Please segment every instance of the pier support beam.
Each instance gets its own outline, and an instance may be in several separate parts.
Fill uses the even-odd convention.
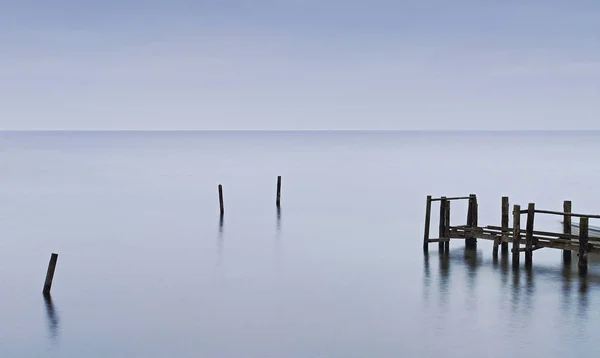
[[[563,233],[566,234],[571,235],[571,217],[570,213],[572,212],[572,205],[571,201],[564,201],[563,206],[564,215],[563,216]],[[563,250],[563,263],[570,263],[572,258],[571,250]]]
[[[431,213],[431,201],[432,197],[430,194],[428,197],[427,195],[426,206],[425,222],[424,235],[423,248],[424,252],[428,252],[429,240],[430,223]]]
[[[520,205],[513,205],[513,232],[512,255],[512,260],[514,268],[519,266],[520,250],[520,220],[521,212]]]
[[[589,219],[586,217],[580,217],[579,246],[579,250],[578,257],[579,255],[578,266],[580,274],[587,274],[587,265],[588,259],[587,261],[588,245],[588,231]]]
[[[474,228],[478,226],[478,209],[477,198],[475,194],[470,194],[469,199],[467,219],[467,226]],[[467,237],[465,241],[466,248],[476,248],[477,244],[477,239],[474,237]]]
[[[526,229],[526,244],[525,259],[525,263],[526,267],[531,267],[532,263],[533,249],[534,243],[533,230],[534,226],[535,204],[533,203],[529,203],[528,206],[527,220]]]

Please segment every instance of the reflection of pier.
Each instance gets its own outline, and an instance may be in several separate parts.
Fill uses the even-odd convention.
[[[512,242],[512,257],[513,265],[518,266],[521,252],[525,252],[525,264],[529,267],[532,263],[533,251],[544,248],[551,248],[563,250],[563,260],[570,263],[572,250],[578,253],[578,266],[581,273],[587,273],[588,254],[600,252],[600,228],[592,227],[590,231],[589,219],[600,219],[600,215],[576,214],[571,212],[571,201],[565,201],[562,212],[535,209],[535,203],[529,203],[526,210],[521,210],[520,205],[513,205],[513,226],[509,227],[509,197],[503,197],[501,204],[502,213],[501,218],[501,226],[478,226],[478,207],[476,195],[472,194],[465,197],[443,197],[437,198],[427,197],[424,242],[423,247],[426,252],[430,243],[438,242],[440,252],[448,251],[450,240],[457,239],[465,240],[466,248],[476,248],[477,239],[490,240],[494,242],[493,256],[498,257],[498,248],[501,247],[503,255],[508,253],[508,245]],[[557,215],[563,218],[563,231],[559,233],[534,230],[534,221],[536,214]],[[451,226],[450,221],[450,203],[455,200],[468,200],[467,225]],[[429,238],[431,211],[432,202],[440,201],[439,232],[439,238]],[[524,230],[521,226],[521,216],[526,214],[526,226]],[[571,224],[571,217],[579,217],[579,225]],[[572,226],[576,229],[572,233]]]

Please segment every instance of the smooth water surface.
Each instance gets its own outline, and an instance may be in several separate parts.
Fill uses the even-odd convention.
[[[492,260],[491,244],[480,239],[477,252],[465,252],[463,242],[452,242],[449,256],[438,256],[437,244],[431,244],[428,257],[422,251],[425,196],[478,194],[480,225],[500,225],[501,196],[509,195],[511,205],[535,202],[538,208],[561,211],[563,199],[571,199],[576,212],[600,213],[600,133],[268,132],[6,132],[0,136],[0,357],[202,357],[206,358],[415,357],[598,357],[597,337],[600,327],[600,260],[591,260],[588,278],[577,276],[576,259],[567,268],[561,263],[561,251],[548,249],[534,252],[534,270],[514,269],[506,259]],[[50,302],[40,294],[51,252],[60,254]],[[559,218],[536,216],[536,229],[560,230]],[[452,205],[452,225],[466,221],[466,202]],[[281,211],[275,208],[276,175],[283,176]],[[216,185],[224,186],[225,216],[220,222]],[[433,206],[432,237],[437,233],[437,205]]]

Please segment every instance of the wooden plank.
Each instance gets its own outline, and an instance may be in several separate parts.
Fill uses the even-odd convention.
[[[535,235],[549,236],[559,238],[563,238],[567,239],[578,240],[578,235],[572,235],[572,234],[567,236],[564,234],[560,233],[548,232],[544,231],[534,230],[533,233]],[[484,227],[487,228],[500,231],[502,230],[502,228],[498,226],[488,226]],[[513,230],[514,229],[510,228],[508,230],[509,234],[512,234]]]
[[[431,208],[431,206],[432,198],[431,195],[427,196],[426,205],[425,223],[424,234],[423,249],[426,253],[428,251],[429,235],[430,228]]]
[[[593,219],[600,219],[600,215],[579,214],[574,213],[570,213],[570,217],[575,217]],[[548,214],[564,216],[564,212],[551,211],[545,210],[535,210],[536,213],[544,214]]]
[[[431,243],[438,243],[442,242],[442,243],[451,241],[450,240],[450,238],[434,238],[427,240]]]
[[[432,198],[432,201],[440,201],[444,200],[444,199],[448,201],[455,200],[467,200],[471,197],[447,197],[441,196],[443,197],[436,198]]]

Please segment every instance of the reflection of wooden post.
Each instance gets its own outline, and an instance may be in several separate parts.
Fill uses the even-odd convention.
[[[52,253],[51,256],[49,263],[45,282],[43,290],[43,294],[45,295],[49,295],[50,293],[51,288],[56,265],[58,256],[56,253]]]
[[[220,183],[218,186],[219,197],[220,209],[220,215],[223,216],[224,214],[224,208],[223,193],[222,186]]]
[[[585,274],[587,271],[587,261],[588,243],[588,226],[589,222],[587,217],[580,217],[579,248],[579,261],[578,265],[580,273]]]
[[[281,176],[278,176],[277,179],[277,188],[276,205],[278,207],[280,207],[281,188]]]
[[[430,194],[428,197],[427,195],[426,206],[425,224],[424,233],[423,249],[426,253],[428,251],[429,235],[430,228],[431,206],[431,201],[432,197]]]
[[[534,243],[533,230],[534,226],[535,204],[533,203],[529,203],[528,208],[527,220],[526,229],[526,241],[525,262],[526,266],[531,266],[532,262],[533,247]]]
[[[468,222],[467,225],[472,229],[478,227],[478,210],[477,199],[475,194],[469,194]],[[471,235],[473,235],[472,233],[465,239],[465,244],[467,248],[475,248],[477,244],[477,239]]]
[[[448,201],[450,200],[446,201],[445,210],[445,223],[444,227],[445,231],[444,234],[444,238],[448,240],[449,241],[444,242],[444,251],[449,252],[450,229],[450,203],[452,202]]]
[[[513,205],[513,242],[512,246],[513,266],[518,267],[519,263],[520,251],[520,218],[521,212],[520,205]]]
[[[441,239],[445,238],[446,231],[445,227],[446,221],[445,217],[446,215],[446,206],[448,201],[447,201],[445,196],[443,196],[442,198],[441,196],[440,206],[439,227],[439,236],[438,234],[439,240],[438,247],[440,252],[444,252],[444,243]]]
[[[572,231],[571,228],[571,217],[570,213],[572,212],[572,205],[571,201],[564,201],[563,206],[563,210],[565,214],[563,216],[563,233],[569,235],[568,240],[571,241],[570,235]],[[563,250],[563,263],[570,263],[572,258],[571,250]],[[564,238],[567,239],[567,237]]]
[[[508,252],[508,240],[509,234],[508,236],[509,222],[509,198],[505,196],[506,197],[502,197],[502,214],[501,223],[503,232],[502,233],[502,238],[501,247],[502,255],[506,255]]]

